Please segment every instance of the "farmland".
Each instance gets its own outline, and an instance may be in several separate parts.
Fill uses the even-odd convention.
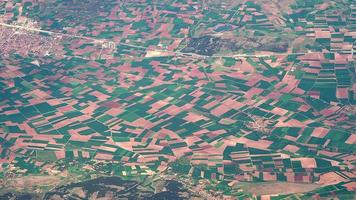
[[[154,1],[146,0],[118,0],[48,1],[14,0],[0,3],[0,198],[61,199],[68,197],[81,199],[120,198],[157,199],[163,198],[194,199],[353,199],[355,195],[356,164],[356,71],[355,67],[356,33],[356,3],[350,0],[292,0],[257,1],[173,0]]]

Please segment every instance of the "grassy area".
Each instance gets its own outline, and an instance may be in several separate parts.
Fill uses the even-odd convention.
[[[36,159],[40,161],[45,162],[47,161],[52,162],[57,160],[55,153],[52,151],[41,150],[37,150],[36,153]]]

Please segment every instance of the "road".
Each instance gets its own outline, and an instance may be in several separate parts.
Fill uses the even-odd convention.
[[[149,50],[155,51],[154,50],[168,53],[172,53],[176,55],[183,56],[191,56],[197,58],[241,58],[256,57],[258,58],[263,57],[278,56],[299,55],[303,55],[307,53],[319,53],[317,52],[307,52],[285,53],[281,53],[259,54],[243,54],[221,55],[214,55],[210,56],[197,54],[193,53],[185,53],[178,51],[171,51],[159,49],[150,49]],[[0,26],[2,26],[10,28],[20,29],[52,35],[57,35],[66,37],[70,37],[88,40],[99,43],[113,42],[113,41],[102,39],[98,39],[93,37],[83,36],[71,34],[61,33],[50,31],[34,28],[18,25],[9,24],[0,22]],[[149,49],[147,48],[147,47],[136,45],[131,44],[122,42],[119,42],[115,44],[127,46],[144,50],[145,51]]]

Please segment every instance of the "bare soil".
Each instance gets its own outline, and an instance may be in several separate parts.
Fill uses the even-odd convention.
[[[300,183],[280,182],[264,182],[262,183],[243,183],[242,187],[244,191],[250,192],[250,193],[258,195],[282,194],[302,193],[314,190],[315,189],[321,187],[320,185],[316,184],[306,184]]]

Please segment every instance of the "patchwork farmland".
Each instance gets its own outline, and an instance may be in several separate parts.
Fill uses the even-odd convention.
[[[356,107],[356,86],[355,79],[356,3],[348,0],[320,1],[316,0],[300,1],[275,0],[268,3],[262,0],[251,1],[175,0],[153,1],[139,0],[117,1],[113,0],[101,1],[42,1],[19,0],[0,2],[0,198],[9,199],[23,195],[30,199],[64,199],[65,195],[79,199],[100,199],[100,194],[107,199],[127,198],[150,199],[170,198],[188,199],[353,199],[355,195]],[[105,185],[101,192],[90,189],[89,185]],[[33,185],[27,183],[34,179]]]

